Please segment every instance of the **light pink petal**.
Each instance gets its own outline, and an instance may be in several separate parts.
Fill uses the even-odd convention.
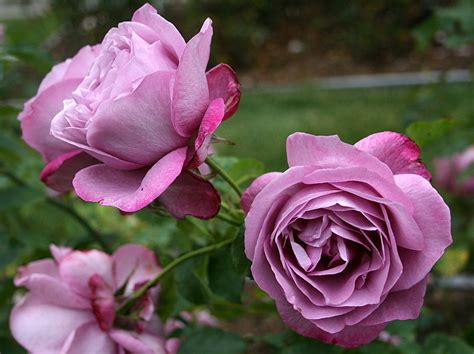
[[[86,46],[81,48],[74,57],[56,65],[52,68],[51,72],[47,74],[41,83],[38,89],[38,93],[39,93],[45,90],[49,87],[61,81],[72,79],[82,79],[87,73],[93,61],[98,56],[99,46]]]
[[[356,166],[364,168],[378,174],[385,179],[389,181],[393,181],[393,174],[389,168],[383,163],[373,156],[360,150],[349,144],[344,143],[336,136],[318,136],[302,133],[294,133],[288,137],[286,146],[288,163],[290,167],[304,165],[311,165],[316,166],[320,169],[325,169]]]
[[[367,318],[360,323],[363,325],[375,325],[395,320],[399,320],[414,319],[418,317],[422,306],[427,285],[428,277],[427,277],[411,288],[404,290],[390,293],[377,309]]]
[[[99,163],[96,159],[89,155],[79,150],[74,150],[59,156],[47,164],[41,172],[40,177],[41,181],[54,190],[61,193],[67,192],[73,188],[72,181],[76,173],[83,168]]]
[[[113,206],[125,212],[134,212],[145,207],[162,194],[171,184],[181,172],[186,158],[187,147],[184,147],[173,151],[162,158],[148,170],[144,169],[130,171],[126,171],[114,169],[105,165],[95,165],[84,169],[78,172],[73,181],[73,185],[77,195],[85,201],[98,202],[102,205]]]
[[[192,159],[188,164],[189,168],[200,166],[205,160],[209,154],[209,152],[211,145],[211,141],[213,134],[220,124],[224,116],[225,105],[222,98],[217,98],[211,102],[205,113],[202,121],[200,125],[198,133],[194,143],[194,147],[195,153]]]
[[[68,247],[61,246],[57,246],[53,244],[51,244],[49,248],[52,255],[56,263],[60,263],[65,256],[66,256],[73,251],[73,249]]]
[[[156,257],[152,251],[140,245],[132,244],[128,244],[117,249],[112,256],[114,263],[115,276],[117,284],[117,288],[121,288],[125,283],[127,281],[126,293],[134,290],[136,285],[138,285],[148,281],[155,277],[161,270]]]
[[[49,87],[37,96],[28,101],[25,105],[24,111],[20,114],[19,118],[21,121],[22,137],[30,146],[41,153],[46,162],[52,161],[59,156],[76,149],[73,146],[54,137],[50,133],[51,122],[57,113],[63,109],[63,100],[68,98],[72,95],[72,91],[80,84],[80,79],[71,79],[59,82]]]
[[[369,153],[388,165],[394,174],[417,174],[428,180],[431,180],[431,175],[424,164],[420,160],[420,156],[421,152],[418,146],[413,140],[402,134],[394,132],[387,131],[373,134],[361,140],[354,145],[356,148]]]
[[[102,331],[99,327],[96,322],[92,321],[77,328],[73,335],[62,349],[61,354],[117,354],[117,345],[109,336],[107,332]]]
[[[248,213],[255,198],[266,185],[267,185],[274,179],[283,174],[279,172],[271,172],[262,175],[255,179],[250,186],[246,189],[242,195],[240,203],[242,208],[245,213]]]
[[[89,283],[92,276],[96,274],[101,276],[103,279],[110,287],[115,288],[115,283],[113,275],[113,263],[110,256],[100,251],[94,250],[90,250],[86,251],[75,251],[65,256],[59,265],[59,271],[63,281],[67,283],[69,287],[79,294],[90,299],[93,297],[93,291],[91,288]]]
[[[132,21],[139,22],[148,26],[156,32],[161,42],[174,58],[177,62],[180,59],[186,45],[185,41],[174,25],[166,20],[164,18],[157,14],[157,10],[149,4],[145,4],[135,12],[132,18]]]
[[[344,329],[337,333],[331,334],[322,330],[310,321],[304,318],[300,313],[293,309],[291,305],[287,304],[277,303],[278,310],[282,318],[286,325],[298,333],[304,336],[313,338],[330,344],[334,344],[348,348],[354,348],[368,343],[374,340],[385,327],[387,323],[371,326],[366,326],[358,325],[345,327]]]
[[[210,46],[212,35],[212,22],[208,18],[204,23],[199,33],[188,42],[181,58],[176,75],[173,97],[173,125],[178,133],[183,136],[190,137],[199,126],[203,116],[209,104],[209,91],[205,71],[209,58]]]
[[[46,259],[33,262],[25,266],[19,268],[16,276],[14,280],[16,286],[29,288],[31,294],[46,303],[59,306],[74,308],[85,309],[90,308],[90,303],[84,298],[76,294],[60,279],[57,265],[52,259]]]
[[[157,200],[176,218],[181,219],[188,215],[191,215],[197,218],[204,219],[209,219],[213,217],[219,212],[220,206],[220,196],[218,192],[210,182],[191,172],[185,170]]]
[[[165,343],[164,339],[145,332],[140,334],[134,333],[134,332],[117,329],[110,330],[110,337],[117,343],[126,350],[132,353],[149,354],[166,354]]]
[[[21,302],[14,307],[10,317],[10,329],[13,337],[25,348],[29,351],[35,353],[60,353],[63,346],[70,334],[77,328],[83,324],[94,320],[93,314],[88,310],[70,309],[49,304],[43,302],[31,294],[27,294]]]
[[[240,84],[236,75],[236,74],[232,68],[226,64],[218,64],[218,65],[209,70],[206,75],[209,89],[210,100],[213,100],[217,98],[222,98],[225,103],[225,111],[224,120],[229,118],[235,113],[239,106],[241,93],[240,90]]]
[[[104,152],[122,160],[144,166],[152,165],[171,151],[187,145],[187,140],[182,137],[174,130],[171,120],[171,110],[170,81],[174,74],[170,71],[160,71],[153,74],[146,76],[136,89],[130,94],[123,97],[105,101],[101,103],[87,129],[87,141],[92,149]],[[107,160],[102,160],[108,164]]]
[[[414,208],[414,212],[413,216],[422,232],[424,239],[424,247],[422,251],[413,251],[408,249],[400,248],[399,253],[404,269],[403,273],[393,290],[401,290],[409,288],[420,282],[426,275],[443,254],[445,249],[452,243],[450,210],[441,197],[427,180],[418,175],[412,174],[395,175],[395,180],[397,184],[412,201]]]

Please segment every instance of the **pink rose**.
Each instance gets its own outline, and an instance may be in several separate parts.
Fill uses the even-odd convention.
[[[276,301],[279,312],[285,323],[300,334],[345,347],[355,347],[369,342],[378,336],[389,321],[416,318],[419,314],[427,284],[427,274],[452,241],[450,231],[450,212],[443,200],[427,180],[429,173],[418,159],[420,152],[415,143],[401,134],[389,132],[370,135],[353,146],[340,141],[337,136],[316,136],[300,133],[292,134],[287,141],[287,154],[289,169],[284,172],[261,176],[247,189],[242,199],[242,207],[249,212],[246,218],[245,253],[252,262],[251,270],[256,283]]]
[[[23,111],[19,116],[24,140],[33,148],[40,152],[47,164],[41,174],[41,180],[51,188],[59,192],[64,192],[72,189],[72,180],[76,171],[99,162],[94,158],[72,145],[64,142],[50,135],[50,128],[52,119],[63,108],[63,100],[71,98],[73,92],[84,78],[98,53],[98,47],[85,46],[73,58],[54,66],[50,73],[44,78],[40,85],[36,96],[26,102]]]
[[[46,259],[33,262],[19,269],[15,281],[15,285],[26,287],[29,291],[25,296],[13,309],[10,319],[10,326],[13,337],[30,352],[40,354],[45,353],[112,354],[125,352],[154,354],[167,353],[165,349],[164,329],[154,312],[154,306],[158,293],[158,288],[152,288],[133,310],[141,319],[120,318],[116,316],[120,298],[126,296],[157,275],[161,270],[153,253],[140,245],[124,245],[111,256],[97,250],[83,251],[74,251],[68,248],[50,246],[54,259]],[[124,293],[116,299],[115,297],[120,291]]]
[[[437,184],[449,191],[458,195],[473,194],[474,192],[474,173],[469,174],[468,170],[474,166],[474,146],[472,146],[457,154],[455,154],[449,157],[436,159],[434,160],[435,168],[435,180]],[[463,177],[463,173],[468,174]]]
[[[60,155],[45,168],[41,177],[48,184],[62,168],[69,171],[76,194],[85,200],[115,207],[125,212],[134,212],[145,207],[156,199],[178,219],[190,214],[202,218],[210,218],[218,212],[220,202],[219,195],[212,185],[201,177],[196,169],[206,158],[213,134],[223,120],[228,118],[236,111],[240,98],[240,86],[233,70],[223,63],[206,72],[212,35],[211,21],[207,18],[198,34],[186,43],[176,28],[158,14],[152,6],[145,5],[136,11],[131,21],[122,23],[109,31],[100,45],[97,57],[71,95],[62,98],[63,104],[50,124],[51,134],[48,138],[74,148],[77,153],[84,155],[95,162],[70,169],[64,167],[74,155]],[[31,132],[41,142],[46,138],[44,134]]]

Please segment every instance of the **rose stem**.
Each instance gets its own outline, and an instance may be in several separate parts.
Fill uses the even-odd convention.
[[[205,161],[215,172],[223,178],[238,195],[240,198],[242,194],[242,193],[236,182],[230,177],[227,173],[213,158],[209,157],[207,157]]]

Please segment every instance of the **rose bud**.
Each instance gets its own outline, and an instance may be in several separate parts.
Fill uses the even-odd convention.
[[[200,176],[197,168],[206,159],[213,134],[222,121],[230,117],[237,109],[240,98],[240,86],[233,70],[225,64],[220,64],[206,72],[213,29],[210,18],[205,21],[199,33],[186,43],[174,25],[162,18],[151,5],[147,4],[135,12],[131,21],[122,23],[108,32],[97,50],[97,56],[69,95],[61,98],[62,106],[44,112],[43,131],[23,127],[25,135],[33,135],[37,141],[53,140],[74,151],[67,150],[65,154],[56,153],[42,172],[42,180],[53,189],[61,180],[61,186],[71,183],[77,195],[84,200],[115,207],[124,212],[136,212],[156,200],[177,218],[192,215],[204,219],[213,217],[219,211],[220,199],[214,187]],[[87,162],[79,165],[75,162],[79,154],[88,158]],[[38,103],[38,111],[50,109]],[[38,121],[35,113],[30,121]]]
[[[428,180],[430,175],[419,159],[420,151],[415,143],[401,134],[389,132],[370,135],[353,146],[340,141],[337,136],[316,136],[300,133],[292,134],[287,141],[287,156],[289,169],[282,173],[274,173],[261,176],[246,190],[241,201],[243,209],[248,211],[245,223],[245,253],[252,262],[251,270],[256,283],[276,301],[278,310],[284,322],[299,334],[346,347],[360,346],[376,339],[389,321],[417,318],[427,286],[427,275],[448,245],[452,242],[450,228],[450,210]]]
[[[130,244],[121,247],[110,256],[98,250],[76,251],[69,248],[50,246],[54,259],[45,259],[33,262],[19,269],[15,281],[15,285],[27,288],[28,292],[20,302],[15,305],[10,318],[10,326],[13,337],[31,353],[68,353],[111,354],[128,352],[133,353],[167,354],[164,327],[154,313],[158,292],[157,287],[148,290],[144,298],[134,308],[136,317],[122,318],[117,315],[120,297],[125,297],[157,275],[161,270],[153,253],[142,246]]]

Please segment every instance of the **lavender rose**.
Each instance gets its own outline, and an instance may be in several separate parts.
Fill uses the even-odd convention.
[[[81,66],[81,70],[87,70],[68,92],[51,92],[54,108],[35,99],[36,112],[30,112],[31,103],[24,108],[22,127],[26,141],[51,142],[52,156],[46,159],[47,165],[42,173],[43,182],[54,188],[60,180],[63,191],[71,181],[77,195],[85,200],[115,207],[125,212],[133,212],[145,207],[156,199],[178,218],[190,215],[202,218],[211,218],[219,209],[219,195],[212,185],[199,176],[196,169],[206,158],[213,133],[224,119],[228,118],[236,111],[240,97],[239,84],[234,72],[227,65],[221,64],[206,72],[212,34],[211,20],[207,19],[198,34],[186,43],[176,28],[158,14],[152,6],[145,5],[135,12],[131,21],[122,23],[109,31],[100,45],[91,64]],[[42,130],[34,129],[40,123]],[[37,117],[46,110],[41,119]],[[58,146],[65,147],[60,152]],[[78,158],[82,162],[78,168]]]
[[[451,242],[449,209],[428,181],[430,175],[418,158],[420,153],[416,144],[401,134],[389,132],[370,135],[353,146],[341,142],[337,136],[315,136],[299,133],[289,136],[287,143],[288,170],[282,173],[274,173],[261,176],[245,191],[242,200],[243,209],[248,211],[246,218],[245,251],[252,264],[251,270],[256,283],[274,299],[284,322],[300,334],[345,347],[354,347],[367,343],[376,338],[389,321],[416,318],[419,314],[427,284],[427,274]]]
[[[25,296],[13,309],[10,319],[10,326],[13,337],[31,353],[103,354],[128,353],[168,354],[165,329],[154,312],[158,291],[156,287],[149,290],[134,309],[137,319],[119,319],[116,315],[121,296],[126,296],[157,275],[161,270],[153,253],[142,246],[130,244],[121,247],[110,256],[98,250],[76,251],[69,248],[50,246],[54,258],[35,261],[19,269],[15,281],[16,286],[26,287],[29,291]],[[117,293],[121,295],[116,298]]]

